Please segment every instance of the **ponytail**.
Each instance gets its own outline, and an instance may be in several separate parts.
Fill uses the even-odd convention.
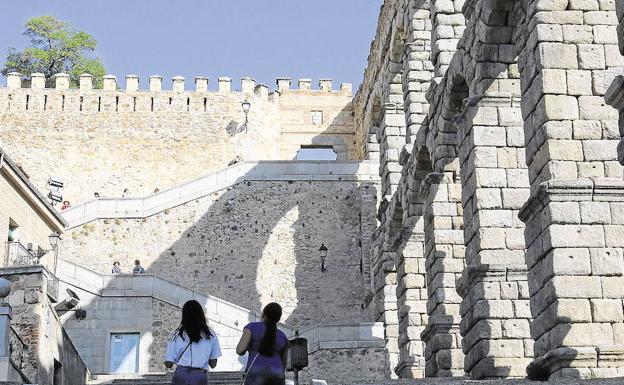
[[[263,310],[263,314],[265,329],[264,337],[261,339],[258,351],[261,355],[269,357],[275,355],[275,345],[277,333],[277,325],[282,315],[282,309],[280,305],[276,303],[269,303]]]

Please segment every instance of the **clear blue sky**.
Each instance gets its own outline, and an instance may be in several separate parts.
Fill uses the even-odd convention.
[[[237,89],[240,76],[250,76],[274,89],[276,77],[281,76],[313,78],[315,88],[320,77],[333,78],[335,83],[352,82],[356,88],[361,81],[382,0],[101,0],[13,0],[6,3],[0,13],[0,63],[4,62],[8,47],[22,48],[28,42],[22,34],[26,20],[32,16],[53,15],[94,36],[99,44],[97,53],[103,60],[108,72],[116,75],[121,85],[125,84],[123,77],[129,73],[141,76],[141,89],[146,88],[148,75],[157,74],[165,77],[164,88],[171,88],[170,77],[177,75],[187,77],[187,88],[193,87],[193,76],[209,76],[212,90],[216,87],[216,76],[231,76]]]

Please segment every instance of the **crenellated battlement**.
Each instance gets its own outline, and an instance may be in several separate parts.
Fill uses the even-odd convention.
[[[209,90],[210,79],[202,76],[194,77],[194,90],[186,90],[186,78],[182,76],[174,76],[171,80],[171,90],[163,90],[163,76],[153,75],[148,78],[147,87],[142,90],[140,86],[140,79],[136,74],[125,75],[125,92],[194,92],[199,93],[216,92],[220,93],[239,92],[246,94],[255,94],[259,96],[267,96],[275,92],[266,85],[258,83],[252,77],[241,77],[239,89],[233,89],[231,77],[218,77],[216,90]],[[312,89],[312,79],[298,79],[298,89],[292,89],[292,78],[281,77],[276,79],[276,89],[279,93],[291,91],[322,92],[327,92],[347,94],[352,95],[352,85],[348,83],[341,83],[339,89],[335,90],[332,87],[332,79],[319,79],[317,89]],[[122,91],[115,75],[104,75],[102,90],[94,88],[93,76],[89,74],[82,74],[79,79],[79,85],[77,89],[81,91]],[[60,73],[53,76],[54,87],[49,89],[64,90],[70,90],[70,78],[68,74]],[[12,72],[7,75],[7,89],[22,89],[22,78],[20,73]],[[31,74],[30,89],[46,89],[46,77],[40,73]]]
[[[275,103],[285,92],[296,97],[306,95],[352,98],[352,88],[350,84],[342,83],[339,90],[332,89],[332,81],[328,79],[320,79],[318,89],[312,89],[310,79],[300,79],[298,89],[291,89],[292,80],[288,78],[280,78],[276,80],[277,89],[273,90],[250,77],[242,77],[238,87],[234,89],[232,78],[219,76],[216,80],[216,89],[210,89],[210,78],[199,76],[194,78],[194,89],[188,89],[186,79],[181,76],[172,77],[170,89],[164,89],[163,76],[153,75],[148,78],[146,86],[142,84],[139,77],[133,74],[125,76],[125,88],[122,88],[115,75],[104,75],[101,88],[94,88],[94,77],[89,74],[80,75],[77,88],[71,87],[69,75],[62,73],[55,75],[50,83],[41,73],[31,74],[30,87],[23,87],[22,77],[18,72],[8,73],[6,88],[0,88],[0,110],[17,111],[115,112],[209,112],[213,104],[223,100],[229,100],[236,103],[252,98],[258,102]],[[53,87],[46,88],[51,82]]]

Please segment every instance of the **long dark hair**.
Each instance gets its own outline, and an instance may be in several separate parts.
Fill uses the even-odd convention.
[[[263,319],[265,326],[265,332],[258,349],[259,353],[265,356],[273,356],[274,354],[277,331],[277,325],[282,315],[282,309],[280,305],[276,303],[270,303],[263,308]]]
[[[184,305],[182,311],[182,320],[179,326],[173,335],[177,334],[182,338],[184,338],[183,334],[186,333],[192,342],[197,343],[203,338],[209,338],[213,335],[208,327],[202,306],[195,300],[189,300]]]

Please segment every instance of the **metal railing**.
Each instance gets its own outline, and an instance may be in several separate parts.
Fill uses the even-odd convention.
[[[4,260],[4,266],[26,266],[37,265],[39,262],[39,257],[35,251],[27,249],[26,247],[19,242],[7,242],[6,244]]]

